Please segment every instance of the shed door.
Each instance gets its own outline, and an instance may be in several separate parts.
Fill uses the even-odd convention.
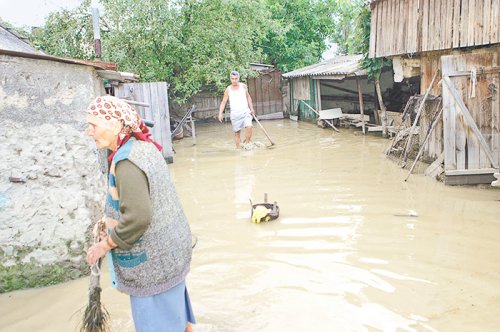
[[[457,184],[489,182],[491,174],[498,170],[498,166],[500,159],[500,148],[499,131],[500,125],[499,102],[499,67],[497,66],[498,52],[479,54],[465,54],[441,57],[443,76],[442,87],[443,95],[445,172],[445,176],[469,176],[488,175],[484,177],[476,177],[476,181],[455,182]]]

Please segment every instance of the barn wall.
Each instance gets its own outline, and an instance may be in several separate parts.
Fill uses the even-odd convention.
[[[371,29],[369,57],[381,57],[466,47],[470,47],[500,43],[500,0],[378,0],[371,5]]]

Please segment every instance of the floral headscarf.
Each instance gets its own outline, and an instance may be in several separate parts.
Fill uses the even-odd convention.
[[[151,134],[147,126],[145,125],[137,111],[133,108],[125,101],[113,96],[106,95],[98,97],[88,106],[87,113],[106,123],[111,124],[118,120],[123,123],[123,128],[118,137],[117,145],[117,149],[110,155],[109,159],[111,160],[116,151],[133,136],[139,140],[153,143],[161,152],[162,146],[150,139]]]

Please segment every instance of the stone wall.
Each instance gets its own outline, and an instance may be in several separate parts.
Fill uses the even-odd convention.
[[[88,229],[100,217],[105,189],[105,173],[98,161],[100,156],[92,140],[84,135],[86,107],[93,98],[104,93],[102,84],[93,67],[42,60],[4,56],[0,57],[0,268],[7,269],[11,267],[31,269],[35,266],[56,266],[84,271],[84,247],[88,244]]]

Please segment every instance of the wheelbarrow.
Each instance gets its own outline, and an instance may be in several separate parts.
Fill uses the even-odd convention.
[[[251,210],[251,219],[253,223],[260,223],[266,221],[270,221],[274,220],[278,218],[280,209],[276,201],[273,203],[268,203],[268,197],[266,192],[264,195],[264,203],[253,204],[252,200],[250,198]]]

